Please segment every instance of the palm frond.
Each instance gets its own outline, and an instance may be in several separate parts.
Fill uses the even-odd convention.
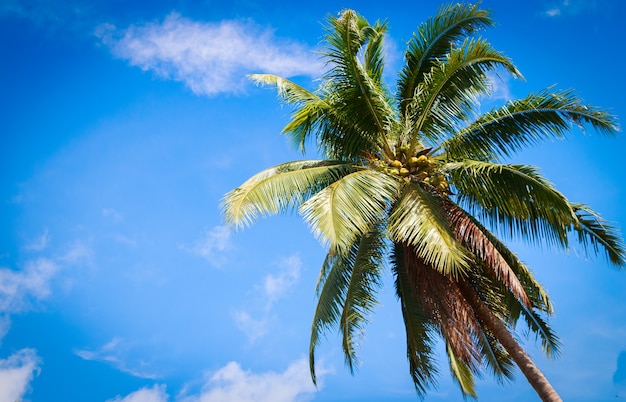
[[[444,200],[444,209],[447,213],[450,225],[453,229],[456,239],[465,247],[480,259],[497,280],[501,282],[523,303],[530,308],[531,302],[527,295],[523,286],[510,266],[491,241],[481,226],[476,224],[470,216],[456,204],[449,200]]]
[[[357,362],[357,351],[356,344],[362,335],[364,325],[368,323],[368,318],[377,304],[377,292],[381,285],[381,277],[386,248],[383,235],[380,231],[376,230],[362,236],[358,244],[358,248],[353,257],[353,267],[349,284],[346,290],[345,302],[339,322],[345,359],[352,373]]]
[[[417,393],[422,399],[426,394],[428,388],[436,385],[436,376],[438,372],[434,355],[435,341],[433,337],[434,329],[429,323],[414,294],[415,289],[409,276],[408,269],[404,261],[404,247],[396,243],[393,248],[391,263],[392,270],[395,280],[395,291],[399,300],[406,330],[407,356],[409,362],[410,372]]]
[[[451,45],[463,39],[467,36],[485,27],[493,25],[488,11],[478,9],[478,5],[460,4],[443,6],[434,17],[430,18],[419,26],[417,32],[408,43],[405,58],[406,63],[400,74],[398,82],[398,98],[401,114],[404,115],[406,107],[414,95],[415,90],[419,83],[423,82],[425,74],[429,72],[434,63],[444,58],[450,49]]]
[[[543,318],[535,311],[524,306],[520,305],[522,315],[530,331],[535,334],[535,336],[541,340],[542,348],[543,352],[550,358],[557,358],[560,353],[561,343],[557,335]]]
[[[374,44],[367,48],[368,41],[381,41],[386,26],[380,23],[373,27],[361,16],[352,10],[345,10],[338,19],[331,16],[328,21],[330,27],[326,36],[327,48],[323,53],[327,59],[331,68],[324,78],[328,87],[332,88],[332,95],[328,94],[327,100],[331,103],[339,115],[343,116],[355,125],[350,135],[363,138],[358,142],[374,144],[390,156],[391,152],[385,133],[390,120],[395,116],[394,110],[389,103],[389,97],[379,77],[382,68],[379,45]],[[373,68],[374,77],[370,76],[359,56],[364,50],[367,58],[367,62]],[[352,155],[357,155],[364,149],[350,149]]]
[[[237,188],[228,193],[223,197],[221,207],[227,224],[238,226],[247,226],[259,217],[288,211],[298,206],[312,195],[338,179],[354,171],[354,167],[350,164],[333,161],[310,160],[290,162],[267,169],[253,176]]]
[[[436,145],[457,128],[461,122],[468,120],[468,113],[473,112],[478,96],[488,94],[492,87],[491,82],[486,73],[502,67],[515,76],[519,75],[517,69],[507,57],[494,49],[485,41],[481,39],[472,39],[464,42],[460,47],[450,50],[446,58],[437,62],[416,88],[413,98],[406,110],[406,114],[413,123],[411,143],[412,147],[423,138],[429,140],[432,145]]]
[[[312,323],[311,335],[309,349],[309,359],[310,373],[314,384],[316,383],[315,364],[315,350],[319,342],[321,334],[336,326],[340,319],[345,301],[346,290],[349,284],[350,278],[352,274],[353,265],[350,259],[350,253],[344,254],[335,253],[331,251],[327,256],[322,270],[327,272],[322,282],[317,284],[321,287]]]
[[[503,383],[507,380],[511,380],[514,375],[514,363],[510,356],[499,342],[495,338],[491,332],[483,328],[483,330],[479,332],[479,342],[481,349],[481,353],[484,362],[498,382]]]
[[[428,264],[436,268],[439,272],[457,277],[467,269],[471,258],[467,251],[455,240],[454,236],[443,215],[440,198],[429,192],[416,184],[406,185],[401,197],[397,202],[390,214],[388,228],[389,236],[393,241],[410,245],[415,247],[416,253]]]
[[[616,118],[607,111],[585,104],[571,91],[554,91],[547,89],[522,99],[510,101],[503,106],[483,114],[470,125],[460,130],[452,137],[440,144],[449,160],[473,159],[487,161],[493,160],[498,157],[507,157],[524,148],[542,141],[563,138],[572,125],[582,126],[589,125],[599,132],[605,134],[614,134],[619,128]]]
[[[578,235],[578,240],[586,250],[591,249],[597,254],[601,247],[606,253],[607,258],[614,266],[622,268],[626,266],[626,250],[618,229],[611,226],[590,208],[583,204],[570,204],[576,216],[576,221],[574,228]]]
[[[459,386],[462,392],[464,399],[468,397],[477,398],[475,390],[475,385],[474,376],[470,367],[461,360],[455,353],[450,343],[446,342],[446,352],[448,357],[450,370],[453,378]]]
[[[367,27],[362,30],[369,38],[364,54],[364,66],[367,74],[378,86],[383,87],[384,57],[384,49],[383,45],[385,36],[388,26],[386,22],[381,22],[377,21],[374,26]]]
[[[314,234],[321,242],[329,245],[331,249],[347,250],[357,238],[372,230],[375,224],[389,207],[396,197],[398,182],[393,178],[379,171],[367,169],[356,171],[339,179],[316,194],[303,204],[299,211],[312,230]]]
[[[466,160],[462,162],[446,163],[443,168],[450,176],[452,182],[458,193],[459,204],[468,206],[470,214],[481,216],[487,220],[495,227],[510,235],[518,235],[525,239],[535,242],[547,241],[550,245],[568,248],[567,228],[575,220],[572,211],[566,198],[532,167],[524,165],[510,165]]]
[[[323,99],[316,94],[307,90],[287,79],[271,74],[253,74],[248,76],[255,82],[260,85],[271,85],[276,86],[279,95],[285,102],[294,106],[294,110],[290,122],[283,128],[282,132],[289,137],[293,145],[304,153],[307,141],[312,137],[317,137],[317,133],[322,127],[337,125],[340,127],[344,124],[336,115],[332,107]],[[323,148],[322,144],[318,144],[319,148]]]

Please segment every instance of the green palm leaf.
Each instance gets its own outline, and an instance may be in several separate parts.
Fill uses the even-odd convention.
[[[379,77],[381,65],[375,66],[374,77],[371,77],[359,58],[359,54],[370,38],[380,42],[382,33],[375,31],[376,27],[371,27],[363,17],[351,10],[345,10],[339,18],[329,17],[330,28],[326,37],[326,41],[329,45],[323,54],[329,61],[332,67],[325,77],[327,83],[332,89],[332,95],[327,93],[327,99],[338,113],[343,116],[355,126],[352,137],[363,137],[362,145],[375,144],[387,154],[392,154],[385,136],[385,130],[394,114],[393,109],[388,101],[390,97],[382,86]],[[358,156],[364,149],[353,147],[342,150],[354,156]],[[370,63],[375,53],[366,54]],[[377,24],[378,28],[384,31],[385,25]]]
[[[499,227],[504,233],[516,234],[535,242],[546,241],[553,246],[568,247],[567,228],[574,220],[573,213],[566,198],[532,167],[524,165],[509,165],[466,160],[462,162],[448,163],[443,168],[450,176],[457,191],[459,203],[468,207],[471,214],[477,214],[488,220],[495,227]]]
[[[373,170],[358,170],[336,181],[313,196],[301,206],[299,211],[312,230],[315,236],[324,243],[329,245],[331,249],[345,252],[354,242],[356,238],[370,232],[394,200],[397,192],[398,182],[384,173]]]
[[[574,228],[578,235],[578,239],[585,249],[591,249],[597,254],[600,246],[605,250],[608,260],[617,267],[622,267],[626,266],[626,252],[622,243],[618,229],[611,226],[587,206],[583,204],[570,204],[574,212],[577,219]]]
[[[444,141],[441,146],[450,160],[471,159],[489,161],[499,157],[507,157],[529,145],[533,145],[541,141],[562,138],[573,123],[581,128],[586,123],[601,133],[613,134],[619,129],[615,117],[606,111],[586,105],[571,91],[552,91],[548,89],[535,94],[530,94],[526,98],[507,102],[504,106],[482,115],[470,125],[460,130],[452,137]]]
[[[377,292],[381,285],[381,279],[385,249],[384,239],[378,230],[364,235],[358,243],[358,248],[351,259],[353,267],[349,284],[346,290],[345,301],[339,322],[343,340],[342,344],[346,361],[352,373],[357,361],[356,344],[362,333],[365,325],[368,321],[368,317],[378,303],[376,298]]]
[[[285,163],[263,171],[253,176],[237,188],[225,195],[222,201],[222,210],[226,223],[237,226],[245,226],[250,224],[260,216],[285,212],[298,206],[313,194],[343,176],[353,171],[352,165],[340,162],[312,160],[314,161],[300,161]]]
[[[520,75],[516,68],[509,59],[501,53],[496,51],[485,41],[481,39],[466,40],[459,48],[451,49],[446,58],[434,64],[430,72],[424,76],[424,80],[416,87],[412,102],[408,105],[406,114],[413,123],[410,132],[415,133],[411,144],[413,148],[421,136],[434,144],[442,140],[459,125],[459,121],[465,121],[475,105],[479,95],[488,94],[491,89],[491,83],[486,73],[501,67],[516,76]]]
[[[475,398],[477,397],[475,390],[475,385],[474,376],[470,367],[459,358],[455,353],[450,343],[446,342],[446,352],[448,357],[450,370],[454,380],[458,383],[465,399],[468,396]]]
[[[514,364],[510,356],[493,335],[487,330],[483,328],[483,330],[479,332],[479,342],[484,363],[491,370],[491,374],[501,383],[502,383],[513,378],[514,372],[513,370]]]
[[[353,266],[350,260],[350,253],[345,254],[340,254],[329,252],[324,262],[322,272],[328,273],[318,282],[318,302],[315,311],[312,323],[311,335],[309,349],[309,359],[310,371],[313,383],[316,383],[315,364],[315,350],[319,342],[320,335],[335,326],[339,321],[345,301],[345,296],[352,272]]]
[[[417,254],[428,264],[436,268],[439,272],[456,277],[469,268],[470,256],[467,251],[455,240],[453,235],[440,208],[441,200],[436,196],[424,189],[419,185],[407,185],[402,195],[390,213],[388,226],[389,236],[393,241],[414,246]]]
[[[424,77],[438,60],[445,58],[452,44],[485,27],[493,25],[488,11],[478,9],[478,5],[460,4],[443,6],[435,17],[430,18],[418,28],[417,32],[408,43],[405,57],[406,63],[400,74],[398,82],[398,95],[401,111],[404,116],[406,107],[414,95],[415,90],[419,83],[424,82]]]

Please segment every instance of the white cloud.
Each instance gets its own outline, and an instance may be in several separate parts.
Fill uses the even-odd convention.
[[[44,258],[41,258],[27,263],[22,271],[16,271],[5,268],[0,269],[0,310],[6,314],[14,313],[23,311],[29,307],[33,301],[38,301],[46,298],[51,294],[50,285],[51,279],[59,269],[58,265],[52,261]]]
[[[282,270],[276,275],[269,274],[265,277],[263,289],[269,304],[273,304],[277,300],[283,296],[291,288],[296,284],[299,278],[302,265],[302,262],[299,256],[293,255],[282,260],[280,264],[282,266]]]
[[[561,14],[561,10],[557,8],[553,9],[550,9],[545,12],[546,15],[550,17],[552,17],[557,16]]]
[[[107,402],[167,402],[169,398],[164,385],[155,385],[151,388],[143,388],[130,394],[125,397],[117,396],[116,398],[108,400]]]
[[[561,0],[563,1],[551,3],[548,9],[544,13],[545,16],[551,17],[579,15],[584,12],[598,12],[610,10],[612,3],[600,0]]]
[[[46,248],[50,241],[49,229],[45,228],[43,234],[24,246],[24,249],[30,251],[42,251]]]
[[[94,350],[83,349],[73,351],[76,355],[86,360],[100,361],[109,364],[118,370],[139,378],[155,379],[159,376],[151,369],[148,363],[141,361],[130,363],[131,359],[129,356],[132,348],[130,344],[119,337],[116,337],[98,349]]]
[[[308,363],[304,358],[293,363],[283,373],[269,372],[258,374],[248,371],[244,371],[238,363],[231,362],[213,374],[204,387],[200,395],[183,398],[183,402],[221,402],[225,401],[234,402],[291,402],[311,400],[316,389],[311,380],[309,372]]]
[[[6,359],[0,360],[0,401],[6,401],[10,402],[20,400],[27,390],[28,386],[39,366],[39,360],[34,350],[30,349],[22,349]]]
[[[0,342],[8,332],[10,328],[11,324],[11,320],[9,315],[6,314],[0,315]]]
[[[122,30],[108,24],[101,25],[95,33],[112,51],[115,56],[128,60],[131,65],[137,66],[146,71],[152,71],[161,77],[183,82],[195,93],[201,95],[214,95],[225,92],[230,93],[241,91],[246,80],[245,75],[251,73],[271,73],[287,76],[305,75],[318,76],[321,69],[321,65],[315,55],[302,45],[285,41],[278,41],[270,30],[264,30],[250,22],[236,21],[222,21],[218,23],[198,22],[183,17],[175,13],[171,13],[160,23],[149,23],[142,25],[134,25]]]
[[[265,335],[268,331],[269,322],[269,318],[267,314],[263,315],[262,318],[258,319],[253,318],[248,312],[241,310],[233,312],[233,318],[238,329],[239,329],[247,336],[249,343],[253,343],[258,339]]]
[[[258,318],[255,318],[250,312],[243,310],[238,310],[233,313],[233,318],[237,327],[246,335],[250,343],[252,343],[261,337],[268,333],[273,307],[277,300],[281,298],[290,291],[297,282],[300,276],[302,264],[300,257],[296,255],[284,258],[279,262],[280,270],[277,274],[268,274],[264,279],[261,286],[257,286],[258,296],[262,301],[256,302],[253,308]]]
[[[232,248],[232,244],[230,239],[231,233],[230,229],[225,226],[217,226],[212,229],[207,231],[191,248],[182,246],[181,249],[204,258],[213,266],[218,267],[223,265],[226,261],[224,253]]]
[[[73,264],[90,263],[93,256],[93,251],[91,247],[87,245],[80,241],[75,241],[74,243],[70,244],[68,250],[58,259],[62,262],[68,264]]]

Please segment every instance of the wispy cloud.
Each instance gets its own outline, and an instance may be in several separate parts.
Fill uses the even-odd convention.
[[[23,270],[16,271],[6,268],[0,269],[0,311],[10,314],[20,312],[30,307],[34,301],[42,300],[48,297],[51,292],[50,284],[51,278],[59,271],[59,266],[54,262],[48,259],[43,258],[27,262]]]
[[[107,402],[167,402],[169,398],[164,385],[155,385],[150,388],[143,388],[130,394],[125,397],[117,396],[116,398],[108,400]]]
[[[102,216],[115,222],[121,222],[124,220],[124,216],[118,211],[113,208],[103,208],[102,211]]]
[[[6,359],[0,359],[0,401],[19,401],[28,389],[29,384],[38,370],[40,361],[33,349],[22,349]]]
[[[258,374],[250,371],[246,371],[236,362],[231,362],[213,374],[204,386],[200,395],[195,395],[182,398],[181,402],[220,402],[224,401],[237,402],[290,402],[310,400],[316,391],[316,387],[312,384],[309,373],[308,362],[303,358],[291,364],[283,373],[267,372]]]
[[[610,4],[605,4],[606,2],[599,0],[562,0],[555,2],[549,3],[548,8],[542,13],[548,17],[554,17],[578,15],[585,12],[605,10]]]
[[[270,30],[261,28],[250,21],[223,21],[215,23],[193,21],[171,12],[163,21],[131,26],[125,29],[120,29],[110,24],[103,24],[94,32],[111,50],[115,56],[128,60],[131,65],[139,67],[145,71],[151,71],[160,77],[182,82],[198,95],[215,95],[221,93],[235,93],[242,91],[246,74],[261,72],[273,73],[285,76],[296,76],[301,75],[318,76],[322,66],[313,53],[303,45],[293,42],[276,38]]]
[[[227,262],[226,253],[232,249],[231,232],[229,228],[225,226],[218,226],[206,231],[191,247],[187,246],[181,246],[180,248],[185,251],[199,256],[205,259],[210,264],[215,267],[221,267]]]
[[[249,342],[253,343],[268,332],[273,307],[276,302],[290,291],[299,279],[302,265],[302,261],[298,255],[292,255],[292,256],[284,258],[279,261],[279,265],[280,269],[278,273],[268,274],[263,280],[262,285],[257,286],[257,291],[255,307],[253,307],[254,313],[244,309],[234,311],[232,315],[236,325],[247,337]]]
[[[51,239],[48,229],[46,228],[41,235],[34,239],[23,247],[25,250],[32,251],[38,251],[36,252],[43,251],[47,247]]]
[[[258,339],[264,336],[268,332],[269,320],[269,313],[260,314],[260,318],[255,318],[251,316],[249,312],[242,310],[237,310],[233,312],[232,316],[238,329],[246,335],[248,342],[253,343]]]
[[[302,265],[300,257],[296,255],[292,255],[292,256],[284,258],[280,261],[281,271],[277,274],[270,274],[265,277],[263,287],[263,293],[267,301],[269,309],[273,303],[287,293],[297,282],[299,278]]]
[[[109,364],[118,370],[139,378],[154,379],[159,377],[151,368],[149,364],[143,361],[130,363],[130,354],[132,347],[130,343],[119,337],[115,337],[100,348],[93,350],[85,349],[73,351],[76,355],[86,360],[100,361]]]

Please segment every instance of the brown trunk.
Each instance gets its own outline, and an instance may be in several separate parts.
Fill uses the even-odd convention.
[[[462,280],[458,282],[459,288],[479,319],[493,334],[499,341],[515,362],[539,396],[542,401],[558,402],[562,402],[562,400],[543,374],[537,367],[528,355],[518,343],[500,319],[494,315],[482,301],[474,289],[468,282]]]

